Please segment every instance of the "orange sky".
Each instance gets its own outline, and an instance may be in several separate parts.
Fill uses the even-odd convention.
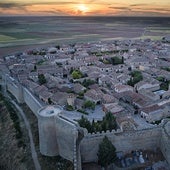
[[[0,0],[0,16],[5,15],[48,15],[65,16],[67,15],[86,16],[90,15],[105,16],[119,15],[124,16],[170,16],[170,0],[118,0],[120,1],[114,0],[75,0],[69,1],[71,0],[26,0],[28,1],[20,0]]]

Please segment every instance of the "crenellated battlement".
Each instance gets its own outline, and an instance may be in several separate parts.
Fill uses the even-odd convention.
[[[105,131],[93,133],[87,133],[85,136],[85,138],[91,138],[105,136],[109,135],[113,135],[122,133],[124,132],[120,129],[116,129],[118,130],[114,130],[110,131],[108,129],[105,133]]]

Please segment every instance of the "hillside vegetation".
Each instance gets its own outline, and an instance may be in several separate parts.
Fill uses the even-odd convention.
[[[34,165],[31,156],[29,145],[29,139],[27,136],[25,127],[23,125],[22,120],[18,116],[16,110],[11,106],[13,105],[7,105],[8,101],[5,100],[1,94],[0,95],[0,169],[5,170],[34,170]]]

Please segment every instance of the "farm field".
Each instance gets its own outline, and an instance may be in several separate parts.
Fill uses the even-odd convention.
[[[14,52],[18,50],[23,50],[27,48],[33,48],[49,44],[54,44],[71,43],[80,42],[97,41],[119,39],[135,39],[142,38],[140,39],[150,38],[154,40],[158,40],[165,36],[170,34],[170,18],[161,18],[151,17],[153,18],[145,17],[0,17],[0,56],[6,55],[10,53]]]

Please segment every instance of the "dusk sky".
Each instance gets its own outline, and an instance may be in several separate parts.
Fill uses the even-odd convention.
[[[120,1],[114,0],[71,0],[26,0],[28,1],[20,0],[0,0],[0,16],[9,15],[44,15],[67,16],[67,15],[74,16],[128,16],[170,16],[170,0],[118,0]]]

